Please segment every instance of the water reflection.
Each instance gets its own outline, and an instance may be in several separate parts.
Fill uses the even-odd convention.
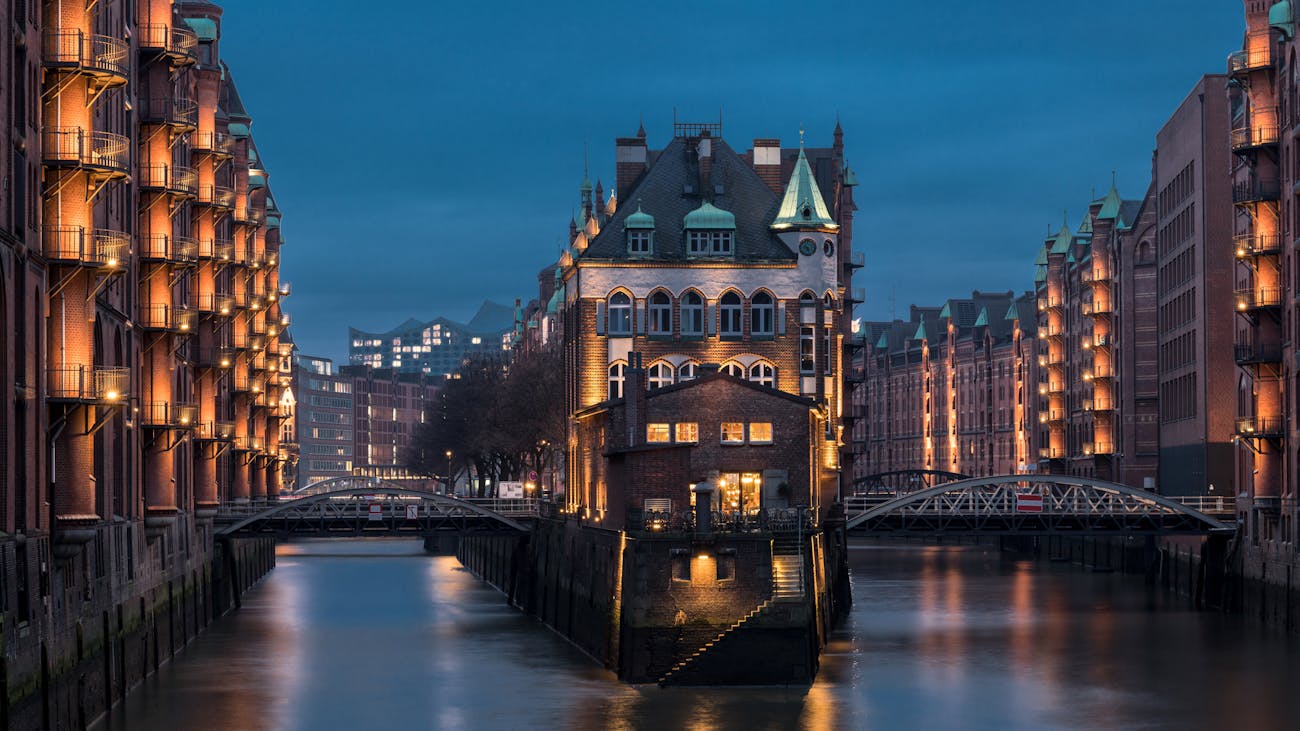
[[[446,557],[427,557],[417,543],[396,541],[318,541],[281,546],[276,570],[245,598],[243,609],[223,619],[108,718],[114,728],[211,730],[472,728],[683,729],[899,729],[1103,729],[1292,728],[1300,703],[1290,692],[1300,681],[1300,655],[1295,640],[1216,615],[1191,613],[1130,578],[1033,563],[974,548],[856,546],[852,552],[856,606],[823,653],[821,674],[810,688],[673,688],[623,685],[545,627],[507,607],[502,597]]]

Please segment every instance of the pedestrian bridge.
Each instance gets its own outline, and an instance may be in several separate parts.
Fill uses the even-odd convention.
[[[537,500],[466,499],[370,479],[348,477],[321,482],[274,502],[263,504],[226,504],[219,509],[215,519],[217,536],[240,534],[269,534],[281,536],[319,537],[384,536],[396,535],[427,536],[441,532],[510,531],[529,531],[527,520],[538,515]]]
[[[1004,475],[956,480],[910,491],[872,492],[845,500],[847,529],[870,533],[926,535],[948,534],[1043,535],[1047,534],[1100,535],[1156,535],[1234,533],[1232,498],[1171,498],[1117,483],[1064,475]]]

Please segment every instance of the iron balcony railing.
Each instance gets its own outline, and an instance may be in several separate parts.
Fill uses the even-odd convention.
[[[794,533],[800,530],[815,530],[817,526],[816,510],[801,508],[770,508],[745,511],[712,511],[710,516],[711,530],[716,533],[774,532]],[[680,511],[630,510],[628,518],[628,530],[655,533],[673,533],[694,532],[696,519],[694,510],[678,510]]]
[[[1235,254],[1238,258],[1279,253],[1281,249],[1281,237],[1276,234],[1257,234],[1253,233],[1233,236]]]
[[[233,348],[221,346],[205,346],[197,349],[194,361],[197,367],[224,369],[231,368],[234,364],[236,355]]]
[[[1281,305],[1281,289],[1276,287],[1262,287],[1236,290],[1235,295],[1236,306],[1239,311],[1245,311],[1264,308],[1277,307]]]
[[[1255,416],[1251,417],[1239,417],[1235,419],[1235,434],[1246,437],[1279,437],[1285,435],[1285,419],[1279,416],[1267,417]]]
[[[87,130],[79,127],[49,127],[42,131],[42,158],[45,165],[56,166],[71,165],[110,175],[127,176],[130,172],[130,140],[125,136],[107,132]]]
[[[192,168],[184,166],[171,165],[164,163],[147,163],[139,166],[137,181],[143,189],[167,192],[187,197],[195,197],[198,192],[198,179],[196,171]]]
[[[192,404],[171,402],[147,402],[141,406],[140,417],[143,424],[149,427],[174,428],[188,429],[197,426],[198,411],[197,406]]]
[[[233,422],[225,421],[210,421],[199,423],[196,432],[196,437],[202,440],[217,441],[232,441],[235,436],[235,426]]]
[[[1262,37],[1252,40],[1248,35],[1247,42],[1248,48],[1232,52],[1227,59],[1227,70],[1230,75],[1239,76],[1251,71],[1272,67],[1271,41],[1266,30]]]
[[[229,211],[234,205],[234,192],[230,187],[215,185],[201,185],[198,190],[197,203]]]
[[[1253,344],[1239,344],[1234,346],[1234,352],[1235,362],[1239,365],[1244,365],[1264,363],[1280,363],[1283,358],[1283,349],[1281,343],[1257,343]]]
[[[51,400],[120,403],[127,398],[129,386],[129,369],[124,367],[112,367],[79,365],[68,367],[49,368],[47,375],[47,398]]]
[[[129,78],[129,46],[126,41],[109,36],[83,33],[79,30],[47,31],[43,37],[42,60],[47,67],[58,67],[71,68],[93,76],[102,81],[112,85],[125,84]]]
[[[846,262],[846,265],[851,269],[857,269],[865,267],[865,256],[864,252],[851,252],[850,256]]]
[[[165,53],[181,66],[197,62],[198,37],[194,32],[188,29],[162,24],[146,24],[137,27],[137,34],[139,45],[142,50]]]
[[[191,265],[197,263],[198,259],[198,243],[194,238],[186,236],[173,236],[171,242],[170,259],[173,263],[181,265]]]
[[[195,131],[191,137],[191,148],[196,151],[209,153],[223,157],[231,157],[234,153],[234,139],[226,133],[215,131]]]
[[[127,233],[102,229],[89,231],[79,226],[45,226],[42,231],[43,249],[46,259],[52,262],[67,264],[72,263],[89,267],[116,269],[124,268],[130,253],[130,237]]]
[[[1039,450],[1040,459],[1063,459],[1065,456],[1064,450],[1048,447],[1044,447]]]
[[[224,294],[203,293],[197,296],[197,310],[203,313],[209,313],[219,316],[232,316],[236,310],[233,296]]]
[[[1233,195],[1233,203],[1244,204],[1280,200],[1280,182],[1276,179],[1251,179],[1234,183],[1232,191]]]
[[[1105,441],[1094,441],[1092,448],[1094,454],[1099,455],[1110,455],[1114,454],[1115,450],[1113,442]]]
[[[185,307],[163,304],[145,304],[140,307],[138,323],[141,327],[147,330],[159,330],[186,333],[193,331],[197,320],[195,310]]]
[[[233,437],[233,445],[236,450],[245,451],[260,451],[263,447],[263,442],[261,439],[247,435],[237,435]]]
[[[1114,401],[1110,398],[1095,397],[1092,401],[1092,410],[1097,411],[1106,412],[1114,410]]]
[[[235,252],[235,248],[233,240],[229,239],[214,239],[213,259],[223,262],[230,262],[234,260]]]
[[[1279,127],[1274,124],[1267,125],[1254,125],[1231,130],[1230,143],[1234,152],[1239,152],[1255,148],[1276,144],[1279,137]]]
[[[197,126],[198,116],[198,104],[190,99],[182,97],[153,97],[144,100],[140,112],[141,121],[148,123],[163,124],[170,126],[188,129],[193,129]]]
[[[1091,314],[1095,316],[1102,316],[1107,315],[1113,312],[1113,304],[1107,299],[1101,300],[1094,300],[1091,309]]]

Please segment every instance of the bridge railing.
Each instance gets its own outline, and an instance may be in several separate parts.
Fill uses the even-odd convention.
[[[1235,498],[1231,496],[1162,496],[1202,513],[1223,519],[1235,516]],[[856,494],[844,499],[845,513],[850,516],[862,513],[916,490],[905,490],[896,492],[878,491]],[[1044,506],[1048,510],[1064,510],[1073,511],[1081,509],[1086,511],[1100,507],[1095,500],[1089,500],[1077,494],[1064,497],[1049,497]],[[1113,505],[1119,505],[1123,500],[1117,496],[1106,499]],[[1016,502],[1008,497],[1006,508],[1014,510]],[[1137,509],[1131,504],[1129,509]]]
[[[775,532],[792,532],[798,530],[802,521],[804,531],[817,529],[817,512],[810,508],[800,507],[796,508],[770,508],[759,511],[741,512],[712,511],[711,530],[717,533]],[[692,532],[696,529],[695,511],[665,511],[646,510],[642,511],[629,511],[628,530],[657,533]]]

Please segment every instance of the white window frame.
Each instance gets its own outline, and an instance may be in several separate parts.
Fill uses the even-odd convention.
[[[661,290],[651,294],[648,304],[649,318],[649,326],[648,331],[650,335],[671,335],[673,331],[672,314],[672,301],[670,296]],[[663,301],[655,301],[660,297]]]
[[[737,293],[732,290],[723,294],[719,301],[719,337],[743,337],[743,319],[744,299]],[[735,298],[735,302],[730,304],[726,303],[728,298]]]
[[[647,370],[647,387],[650,389],[657,389],[674,384],[674,369],[671,364],[665,361],[657,361],[650,366]]]
[[[680,326],[682,335],[701,336],[705,335],[705,322],[706,302],[702,295],[693,291],[689,291],[682,296],[680,303]],[[693,297],[697,301],[694,303],[689,302]]]
[[[719,432],[720,444],[729,446],[742,445],[745,443],[745,422],[721,422]],[[728,427],[735,427],[734,431],[738,432],[738,436],[733,435],[733,438],[728,438]]]
[[[633,301],[631,297],[622,291],[610,295],[607,306],[608,314],[608,333],[612,336],[631,336],[633,331],[632,327]]]

